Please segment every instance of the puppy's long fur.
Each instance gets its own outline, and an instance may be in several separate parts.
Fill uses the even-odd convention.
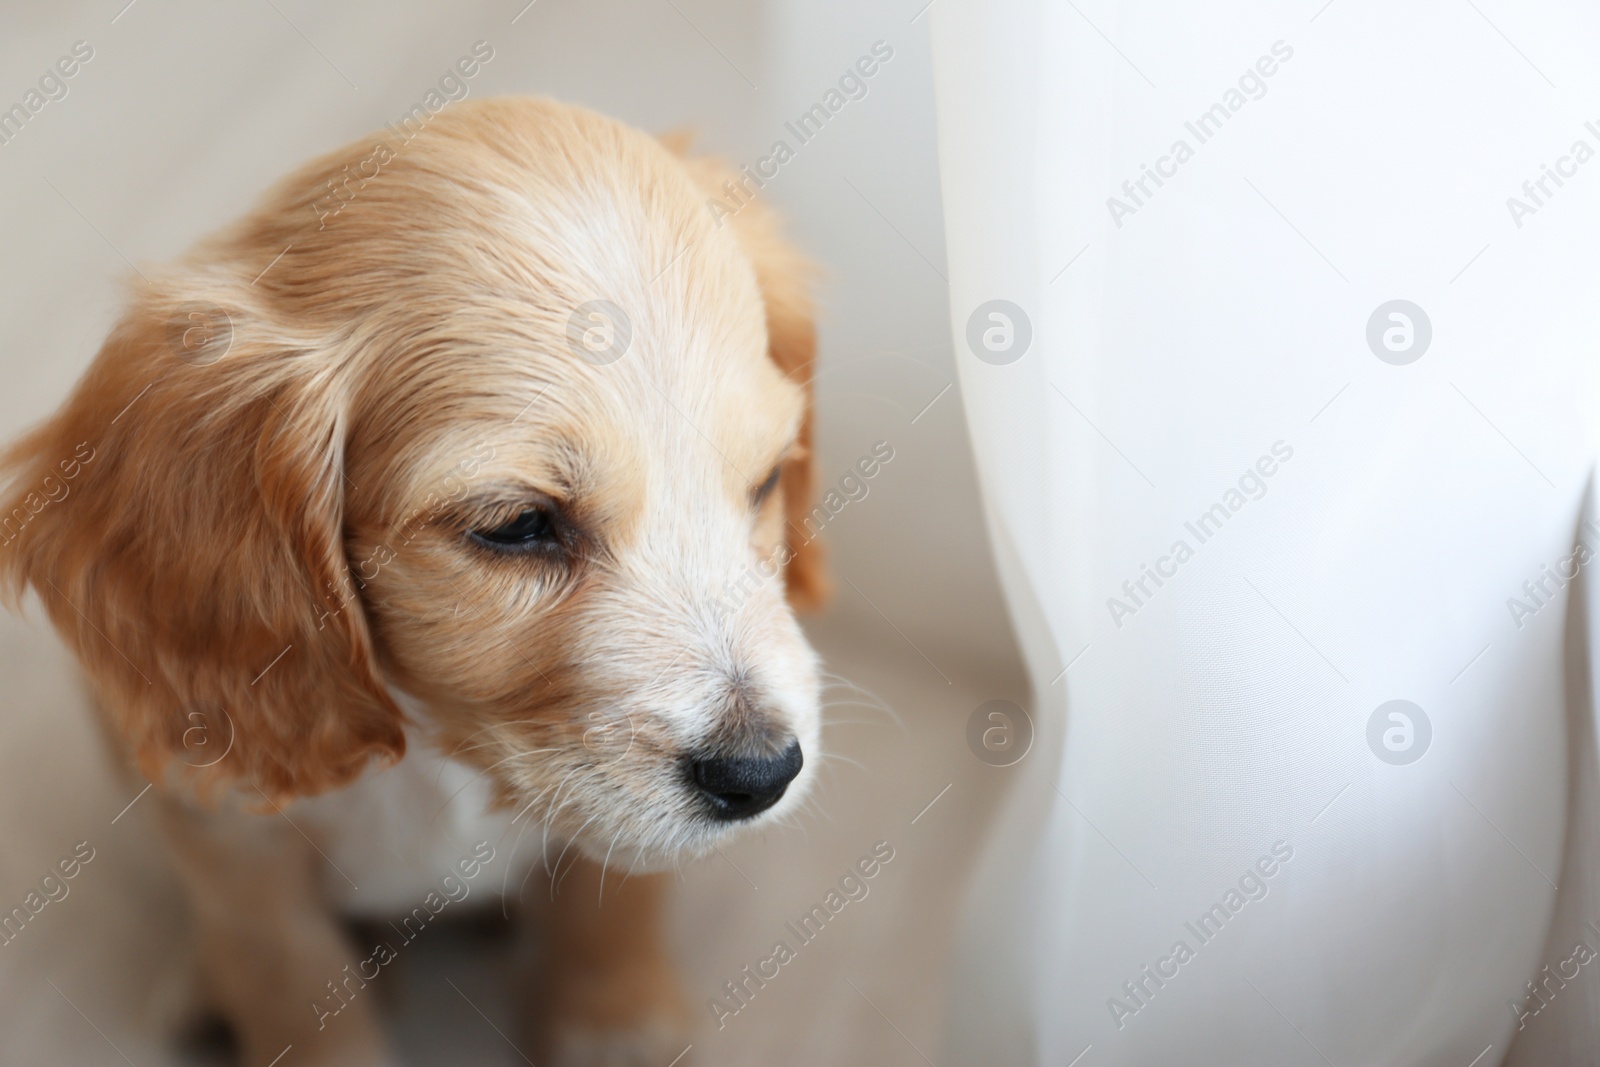
[[[285,866],[280,849],[295,847],[271,809],[345,787],[406,755],[408,734],[438,757],[465,761],[501,806],[526,813],[595,862],[650,869],[712,847],[737,824],[712,816],[688,766],[699,758],[768,758],[792,741],[814,758],[818,731],[817,664],[785,601],[810,606],[826,592],[816,549],[798,530],[811,495],[809,386],[814,340],[806,267],[758,203],[719,226],[704,202],[724,174],[617,122],[548,101],[509,99],[456,104],[404,146],[369,138],[315,161],[277,185],[255,211],[137,289],[130,308],[63,409],[9,452],[10,496],[0,508],[0,568],[15,594],[31,586],[85,667],[114,730],[152,781],[222,799],[220,814],[174,799],[166,817],[209,944],[205,964],[252,1057],[269,1058],[290,1041],[331,1063],[371,1062],[376,1039],[371,1021],[346,1025],[340,1047],[305,1032],[312,1013],[283,1007],[346,960],[308,857]],[[656,938],[573,933],[558,964],[598,988],[663,985]],[[594,1049],[647,1015],[657,1024],[675,995],[566,996],[559,970],[548,983]],[[654,890],[636,878],[618,922],[649,926]],[[248,934],[231,901],[282,923],[278,938]],[[543,533],[510,549],[498,537],[521,521]],[[805,790],[812,757],[775,812]],[[337,824],[339,792],[314,809]],[[595,921],[568,916],[564,929],[590,930]],[[610,347],[583,347],[592,327]],[[239,796],[268,816],[240,815]],[[345,206],[327,216],[330,190]]]

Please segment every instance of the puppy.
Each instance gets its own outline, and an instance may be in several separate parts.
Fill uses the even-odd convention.
[[[177,867],[194,903],[204,989],[237,1030],[247,1063],[265,1066],[293,1045],[295,1064],[368,1065],[386,1057],[368,985],[381,982],[384,947],[348,944],[335,915],[409,916],[386,946],[392,958],[460,886],[493,884],[514,899],[536,852],[563,877],[548,935],[550,963],[532,1008],[542,1063],[666,1063],[683,1050],[685,1019],[657,927],[663,869],[793,809],[814,771],[819,728],[818,665],[791,612],[825,595],[820,561],[800,530],[811,492],[809,384],[815,339],[805,266],[759,203],[723,219],[707,205],[729,175],[612,120],[545,100],[502,99],[452,105],[418,131],[389,129],[315,161],[278,184],[253,212],[145,283],[62,410],[8,452],[9,485],[0,512],[0,565],[15,597],[31,587],[85,668],[112,732],[156,790]]]

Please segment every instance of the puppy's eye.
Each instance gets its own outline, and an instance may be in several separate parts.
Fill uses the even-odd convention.
[[[781,464],[774,468],[766,479],[752,491],[752,501],[754,506],[759,508],[771,494],[776,487],[779,481],[781,470]]]
[[[544,508],[535,507],[522,510],[511,519],[496,526],[471,530],[470,536],[493,547],[511,549],[532,549],[557,543],[557,533],[554,519],[549,511]]]

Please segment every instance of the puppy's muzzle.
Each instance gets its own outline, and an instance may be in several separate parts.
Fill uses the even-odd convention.
[[[714,755],[691,759],[689,766],[690,777],[706,800],[708,813],[715,819],[732,822],[751,818],[770,808],[780,800],[803,766],[803,754],[798,740],[791,739],[778,753],[736,756]]]

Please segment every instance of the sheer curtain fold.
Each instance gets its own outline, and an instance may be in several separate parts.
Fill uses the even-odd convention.
[[[992,537],[1034,682],[1037,738],[970,888],[946,1047],[950,1063],[1368,1063],[1407,1064],[1597,1062],[1594,964],[1541,998],[1526,983],[1600,941],[1600,895],[1591,876],[1594,778],[1590,633],[1584,529],[1594,448],[1600,170],[1589,183],[1575,158],[1600,147],[1576,100],[1597,98],[1600,79],[1583,57],[1600,39],[1600,15],[1576,3],[1543,3],[1501,15],[1400,6],[1215,3],[1191,11],[1140,3],[940,0],[930,10],[955,348]]]

